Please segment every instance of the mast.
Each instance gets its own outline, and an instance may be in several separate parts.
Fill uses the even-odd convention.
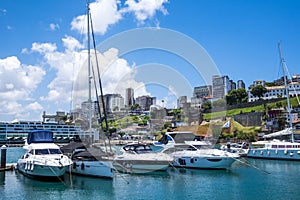
[[[289,91],[286,78],[285,71],[286,66],[285,61],[282,55],[282,52],[281,45],[279,42],[278,45],[280,55],[281,65],[283,73],[285,88],[287,100],[288,111],[289,127],[292,129],[292,124],[291,110],[289,94]],[[294,142],[294,139],[293,130],[292,130],[291,131],[291,141]]]
[[[87,40],[88,50],[88,98],[89,116],[89,133],[91,137],[92,123],[92,107],[91,90],[91,78],[92,80],[91,73],[91,67],[90,44],[90,15],[89,0],[87,0],[87,36],[88,42]]]

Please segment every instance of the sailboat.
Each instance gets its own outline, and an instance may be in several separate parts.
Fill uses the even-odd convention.
[[[275,139],[267,141],[263,141],[262,143],[262,147],[250,149],[248,152],[247,157],[254,158],[268,159],[289,160],[299,160],[300,162],[300,143],[295,142],[294,139],[294,129],[292,125],[291,110],[290,100],[289,95],[289,91],[287,86],[287,82],[285,74],[285,69],[286,67],[284,59],[282,55],[282,52],[280,42],[278,45],[279,49],[281,64],[282,69],[283,73],[287,102],[287,107],[289,122],[289,127],[281,131],[269,134],[263,137],[267,139],[282,136],[290,136],[290,141],[279,140]]]
[[[84,143],[80,140],[79,141],[73,142],[61,148],[64,153],[65,154],[69,155],[73,162],[73,166],[69,168],[69,173],[87,176],[106,178],[113,179],[113,173],[112,162],[114,154],[108,151],[104,151],[100,148],[96,148],[91,145]],[[87,0],[87,25],[88,47],[88,86],[89,90],[88,101],[89,106],[88,123],[89,125],[88,130],[91,134],[92,130],[92,105],[91,88],[92,82],[91,80],[93,76],[95,87],[98,105],[98,111],[100,115],[101,113],[99,103],[97,88],[96,84],[94,71],[91,65],[90,39],[90,28],[93,30],[92,22],[90,12],[89,6],[89,2]],[[106,114],[105,107],[104,103],[102,103],[105,123],[105,132],[108,133],[108,126]],[[99,85],[101,93],[101,97],[103,98],[102,86],[98,70]],[[102,129],[104,129],[102,125],[103,122],[100,122]],[[94,43],[94,51],[96,49],[95,42]],[[92,76],[91,71],[94,72]],[[97,61],[97,55],[96,57],[96,63]],[[101,120],[103,118],[100,116]]]

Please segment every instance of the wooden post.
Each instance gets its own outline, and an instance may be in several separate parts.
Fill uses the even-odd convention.
[[[1,168],[4,169],[6,168],[6,154],[7,150],[5,145],[4,144],[1,148]]]

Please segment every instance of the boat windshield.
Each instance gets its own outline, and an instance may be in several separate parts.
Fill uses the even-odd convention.
[[[140,146],[136,147],[135,151],[138,153],[148,153],[152,152],[152,149],[148,146]]]
[[[35,155],[40,155],[55,154],[62,154],[60,150],[58,149],[36,149],[35,151]]]
[[[152,152],[152,150],[150,146],[146,145],[128,145],[122,148],[124,149],[124,150],[128,152],[134,152],[139,154],[144,153],[148,153]]]

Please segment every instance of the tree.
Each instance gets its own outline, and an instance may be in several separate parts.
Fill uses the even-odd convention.
[[[240,88],[236,90],[236,94],[237,102],[240,103],[244,103],[248,102],[248,95],[247,91],[243,88]]]
[[[245,89],[244,88],[240,88],[236,90],[231,90],[226,96],[226,101],[228,105],[233,105],[246,102],[248,101],[248,95]]]
[[[226,103],[229,105],[233,105],[237,104],[237,94],[236,90],[231,90],[226,96]]]
[[[140,110],[141,108],[139,104],[133,104],[135,105],[131,106],[131,110],[136,111],[136,110]]]
[[[202,105],[203,112],[209,112],[211,110],[212,106],[211,101],[205,101]]]
[[[267,90],[264,86],[260,85],[253,87],[250,92],[254,97],[258,97],[260,100],[262,96],[263,98],[263,96],[267,91]]]

